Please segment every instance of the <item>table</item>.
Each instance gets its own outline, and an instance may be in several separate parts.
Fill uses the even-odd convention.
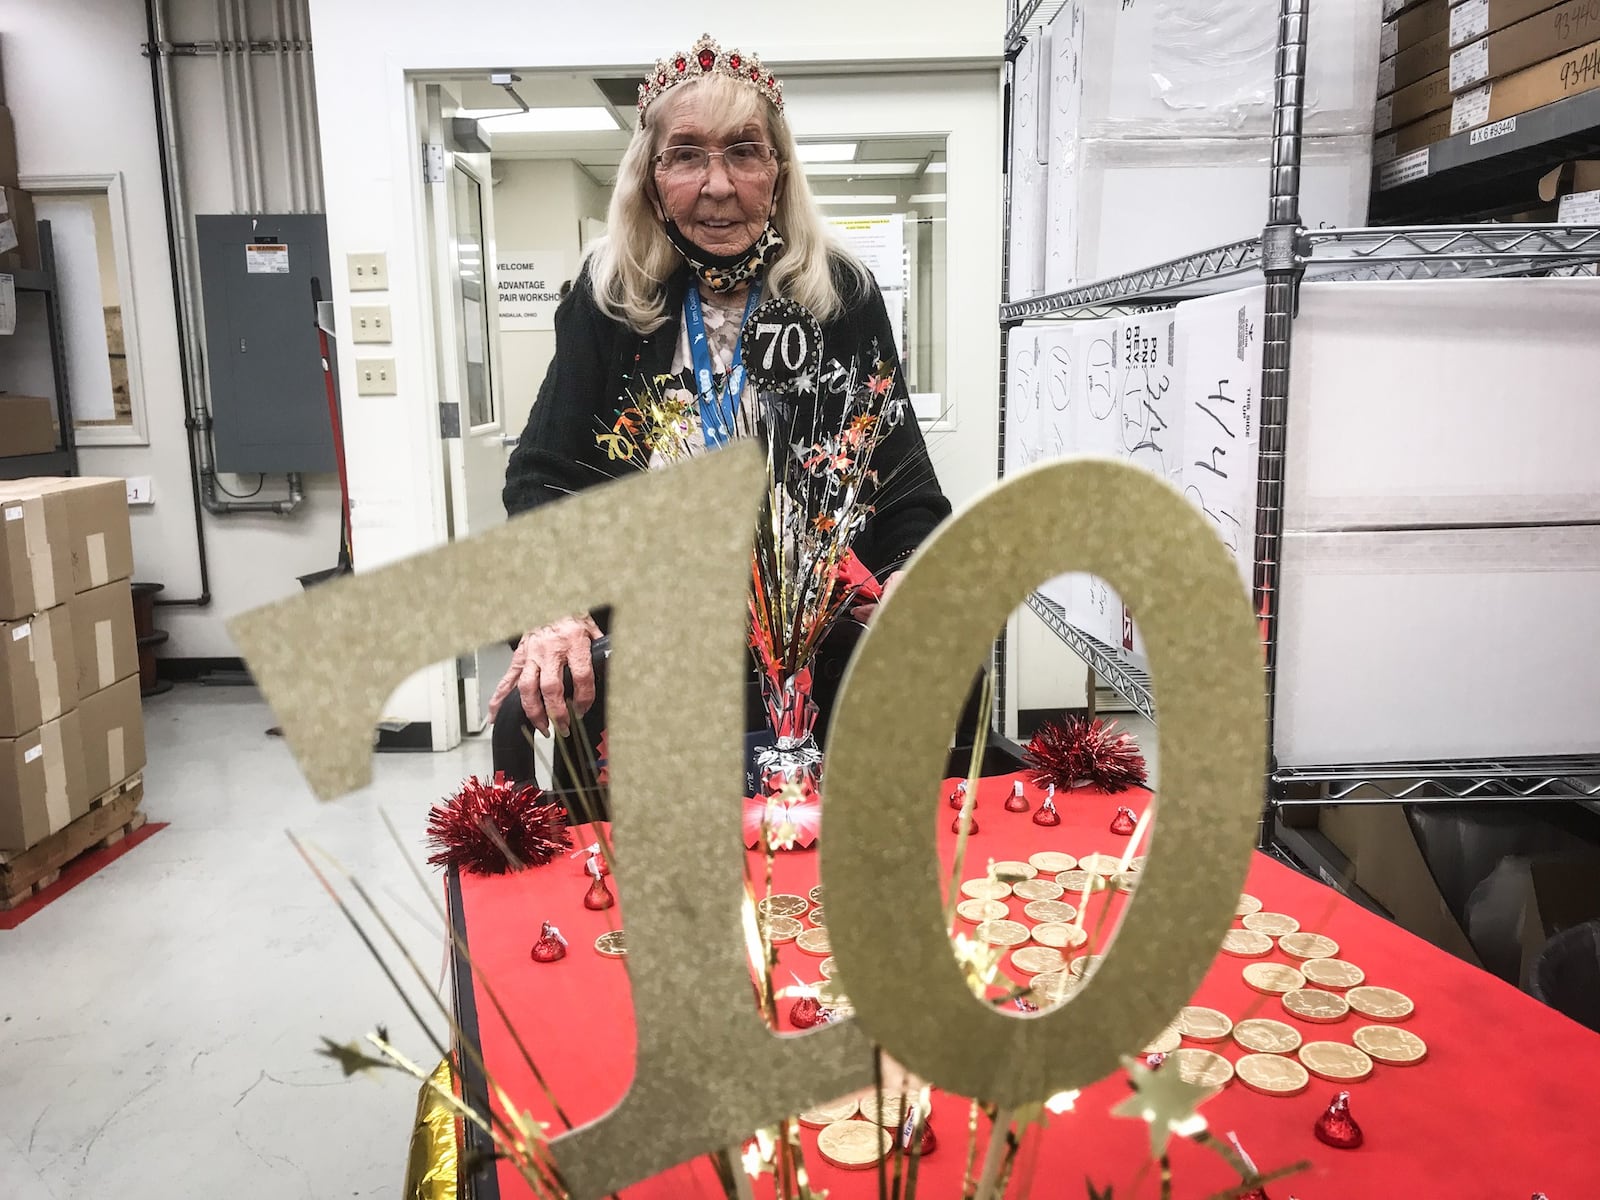
[[[1330,935],[1373,984],[1399,988],[1416,1002],[1416,1013],[1402,1025],[1428,1042],[1429,1057],[1413,1067],[1376,1066],[1370,1079],[1347,1086],[1366,1144],[1355,1152],[1329,1149],[1313,1137],[1313,1123],[1341,1086],[1313,1078],[1309,1090],[1288,1099],[1259,1095],[1235,1080],[1201,1109],[1215,1134],[1234,1130],[1262,1172],[1305,1159],[1311,1168],[1267,1189],[1273,1200],[1363,1200],[1414,1196],[1522,1200],[1540,1190],[1552,1200],[1587,1200],[1600,1194],[1600,1157],[1594,1150],[1593,1120],[1600,1115],[1600,1038],[1516,989],[1400,930],[1321,885],[1258,853],[1246,887],[1270,911],[1294,915],[1305,929]],[[632,1075],[632,1010],[623,960],[604,958],[591,949],[608,916],[581,908],[586,879],[575,859],[508,876],[450,878],[451,915],[574,1122],[590,1121],[617,1103]],[[1121,1073],[1084,1092],[1073,1109],[1028,1134],[1010,1196],[1082,1197],[1085,1176],[1120,1200],[1159,1196],[1144,1123],[1109,1117],[1108,1110],[1130,1093]],[[1119,803],[1141,812],[1150,796],[1140,791],[1111,796],[1083,789],[1056,795],[1062,824],[1044,828],[1001,807],[1016,775],[979,781],[978,831],[969,844],[966,877],[982,875],[987,859],[1023,859],[1040,850],[1121,853],[1127,840],[1108,831]],[[1193,1000],[1233,1017],[1269,1016],[1297,1027],[1306,1040],[1348,1040],[1365,1019],[1354,1013],[1337,1025],[1307,1025],[1243,983],[1241,971],[1250,961],[1295,961],[1276,949],[1264,960],[1219,956]],[[477,1040],[489,1069],[516,1100],[542,1119],[554,1120],[491,1007],[458,963],[457,1004],[464,1035]],[[935,1093],[931,1122],[940,1144],[921,1166],[921,1196],[936,1200],[959,1196],[967,1143],[968,1101]],[[1175,1138],[1172,1153],[1176,1198],[1199,1197],[1236,1185],[1237,1179],[1213,1153]],[[703,1159],[624,1191],[625,1200],[722,1195]],[[805,1136],[811,1181],[837,1200],[877,1196],[877,1173],[840,1171],[820,1159],[810,1130]],[[817,853],[779,854],[773,890],[804,894],[817,878]],[[503,1164],[462,1195],[482,1200],[511,1200],[529,1195],[513,1169]],[[543,919],[555,920],[572,945],[567,958],[556,964],[533,964],[528,955]],[[781,947],[777,979],[816,981],[818,959]],[[952,815],[941,795],[937,813],[943,859],[953,856]],[[1231,1043],[1207,1046],[1235,1061],[1245,1052]],[[1121,907],[1126,898],[1109,890],[1092,903]],[[613,920],[627,901],[626,884],[620,885]],[[1099,908],[1091,907],[1086,928],[1093,930]],[[1019,1186],[1031,1166],[1032,1191]]]

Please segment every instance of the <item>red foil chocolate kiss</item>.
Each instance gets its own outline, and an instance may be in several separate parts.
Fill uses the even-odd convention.
[[[1361,1129],[1350,1114],[1348,1105],[1349,1093],[1341,1091],[1333,1100],[1328,1108],[1318,1119],[1314,1127],[1315,1136],[1327,1145],[1341,1149],[1354,1149],[1363,1145],[1364,1137]]]
[[[1007,811],[1014,812],[1027,812],[1032,807],[1024,795],[1022,781],[1014,781],[1012,794],[1006,799],[1004,806]]]
[[[1135,830],[1137,822],[1136,814],[1129,808],[1125,806],[1120,806],[1109,827],[1111,833],[1123,836],[1130,836]]]
[[[567,952],[567,943],[557,928],[550,921],[542,922],[541,934],[531,950],[531,958],[538,963],[552,963],[565,957]]]
[[[604,910],[613,907],[615,903],[615,898],[606,883],[604,876],[596,874],[593,878],[590,886],[583,899],[584,907],[591,910]]]

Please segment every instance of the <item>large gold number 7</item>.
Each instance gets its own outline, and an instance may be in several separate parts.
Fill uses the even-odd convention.
[[[746,596],[751,534],[764,476],[760,452],[745,444],[672,471],[643,475],[517,519],[503,528],[238,618],[231,627],[313,788],[331,798],[370,778],[370,733],[386,697],[412,671],[492,640],[604,602],[613,606],[611,803],[626,917],[638,1043],[635,1082],[617,1109],[552,1145],[573,1196],[599,1196],[739,1139],[752,1129],[870,1082],[869,1031],[887,1051],[944,1088],[1009,1104],[1089,1082],[1158,1028],[1187,998],[1222,936],[1244,872],[1260,774],[1260,694],[1248,608],[1229,557],[1175,492],[1130,468],[1090,461],[1037,467],[1000,486],[940,531],[918,555],[851,672],[831,748],[823,869],[840,972],[862,1018],[795,1037],[774,1037],[753,1006],[741,929],[740,754]],[[1070,1010],[1021,1021],[985,1011],[962,987],[939,922],[932,816],[936,781],[969,667],[1008,612],[1037,580],[1073,567],[1106,575],[1140,613],[1163,688],[1163,845],[1213,855],[1202,873],[1153,857],[1116,951]],[[887,894],[910,919],[889,931],[878,919]],[[1014,530],[1072,528],[1062,548]],[[910,1003],[903,989],[909,959],[924,990]],[[1159,958],[1161,971],[1135,979],[1134,957]]]

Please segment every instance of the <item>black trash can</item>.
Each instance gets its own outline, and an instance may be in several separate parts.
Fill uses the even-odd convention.
[[[1563,930],[1551,938],[1534,962],[1530,975],[1529,990],[1536,998],[1596,1032],[1600,1032],[1600,920],[1592,920]]]

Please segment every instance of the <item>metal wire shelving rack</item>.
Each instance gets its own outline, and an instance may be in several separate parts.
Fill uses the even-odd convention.
[[[1279,764],[1272,753],[1277,676],[1278,591],[1292,333],[1303,281],[1450,279],[1593,273],[1600,258],[1600,227],[1522,224],[1421,225],[1343,229],[1307,229],[1300,225],[1299,194],[1309,0],[1279,0],[1279,28],[1268,220],[1261,236],[1209,249],[1129,274],[1079,285],[1063,292],[1002,303],[999,316],[1003,332],[1023,321],[1078,319],[1169,306],[1181,300],[1266,283],[1257,511],[1252,596],[1262,627],[1269,758],[1259,844],[1309,864],[1322,858],[1316,844],[1283,819],[1285,808],[1331,804],[1448,803],[1471,799],[1586,801],[1600,808],[1600,754],[1550,758],[1367,763],[1354,765]],[[1027,603],[1035,615],[1136,711],[1155,721],[1157,710],[1151,679],[1122,660],[1114,649],[1072,626],[1060,607],[1037,593]],[[1008,65],[1060,4],[1026,0],[1015,11],[1005,35]],[[1007,339],[1001,340],[998,473],[1005,472]],[[1011,184],[1008,166],[1004,193],[1003,284],[1009,296]],[[1003,642],[996,655],[997,713],[1002,712],[1007,674]],[[1004,116],[1009,134],[1011,98],[1008,87]]]

